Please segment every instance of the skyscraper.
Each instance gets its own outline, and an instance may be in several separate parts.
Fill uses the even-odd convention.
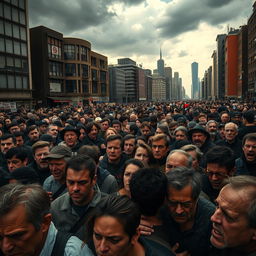
[[[162,58],[162,52],[160,48],[160,58],[157,62],[157,66],[158,74],[163,77],[165,76],[164,67],[164,60]]]
[[[198,71],[198,64],[197,62],[193,62],[191,65],[192,77],[192,86],[191,90],[192,88],[191,98],[194,99],[199,99],[199,88]]]

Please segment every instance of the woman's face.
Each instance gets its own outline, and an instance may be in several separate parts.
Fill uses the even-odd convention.
[[[129,164],[126,168],[124,172],[123,181],[125,190],[128,191],[130,191],[129,184],[133,174],[139,170],[140,169],[137,165],[131,164]]]
[[[175,137],[176,141],[184,140],[188,139],[187,138],[186,134],[182,131],[178,131],[175,133]]]
[[[162,130],[159,128],[157,128],[155,134],[164,134]]]
[[[106,133],[106,138],[110,136],[111,135],[116,135],[116,133],[112,130],[107,130]]]
[[[135,154],[134,158],[139,160],[143,162],[145,164],[143,165],[148,165],[149,160],[149,156],[147,151],[146,149],[142,147],[138,147],[135,153]]]

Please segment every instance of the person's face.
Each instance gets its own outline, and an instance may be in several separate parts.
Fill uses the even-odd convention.
[[[64,140],[69,147],[72,147],[77,143],[78,137],[76,133],[77,132],[71,131],[66,131],[64,135]]]
[[[141,128],[141,132],[143,136],[145,136],[149,135],[151,131],[149,127],[145,126],[146,127]]]
[[[159,128],[157,128],[155,134],[164,134],[162,130]]]
[[[217,126],[216,123],[212,122],[213,123],[210,123],[207,127],[208,132],[213,133],[215,132],[216,134],[217,130]]]
[[[196,151],[188,151],[187,153],[191,156],[193,160],[192,162],[192,166],[195,170],[196,169],[199,167],[199,161],[198,160]]]
[[[39,127],[40,133],[41,134],[46,134],[48,127],[48,125],[42,125]]]
[[[85,135],[86,134],[84,129],[82,127],[79,131],[80,133],[79,140],[82,141],[84,139]]]
[[[16,156],[11,157],[13,158],[7,159],[8,170],[11,172],[18,168],[23,167],[27,165],[27,160],[26,158],[23,162],[20,158],[19,160]]]
[[[52,136],[54,138],[56,138],[58,134],[58,126],[50,126],[48,132],[48,134]]]
[[[98,128],[94,125],[93,125],[90,132],[89,131],[88,136],[92,139],[96,139],[99,131],[98,132]]]
[[[8,118],[6,118],[5,121],[6,126],[9,126],[7,125],[11,124],[11,120]]]
[[[137,121],[135,122],[137,127],[140,128],[141,126],[141,122],[139,120],[135,120]]]
[[[112,140],[114,141],[110,141],[107,143],[107,147],[106,151],[108,158],[109,162],[113,162],[118,161],[121,157],[122,151],[121,147],[121,143],[120,140]]]
[[[123,179],[124,187],[126,191],[130,191],[129,185],[133,174],[139,170],[139,167],[138,166],[133,164],[129,164],[125,169]]]
[[[19,127],[21,131],[25,131],[26,129],[26,124],[25,123],[21,123],[20,122]]]
[[[221,115],[221,122],[223,123],[227,123],[230,119],[228,114],[226,113],[225,113]]]
[[[135,146],[135,139],[132,138],[132,139],[125,140],[124,143],[124,152],[129,155],[131,155],[133,153]]]
[[[104,132],[105,131],[109,128],[109,122],[107,121],[105,121],[101,123],[101,128]]]
[[[22,136],[17,136],[16,139],[16,144],[17,146],[21,146],[24,145],[24,140]]]
[[[192,198],[192,187],[189,185],[180,190],[176,190],[176,189],[169,186],[168,189],[167,202],[170,214],[174,221],[179,224],[183,224],[188,223],[193,221],[196,209],[197,201]]]
[[[106,133],[106,137],[109,137],[111,135],[116,135],[118,133],[116,133],[112,130],[107,130]]]
[[[176,141],[186,140],[187,138],[186,134],[182,131],[178,131],[175,133],[175,137]]]
[[[28,133],[29,140],[30,139],[32,141],[37,141],[38,140],[40,135],[38,130],[36,129],[32,130]]]
[[[183,166],[187,166],[188,164],[188,160],[186,156],[181,153],[176,152],[172,154],[166,162],[166,166],[165,171],[168,172],[177,167]]]
[[[16,132],[20,132],[20,129],[18,125],[14,126],[12,126],[9,130],[11,134],[15,133]]]
[[[194,132],[192,135],[192,140],[193,144],[200,148],[205,142],[207,138],[207,136],[200,132]]]
[[[62,159],[49,159],[48,164],[49,162],[49,168],[51,172],[52,176],[53,174],[54,179],[60,182],[64,181],[65,179],[65,174],[66,162],[63,157]]]
[[[231,175],[231,171],[228,171],[226,167],[220,166],[219,164],[215,163],[207,163],[206,174],[207,175],[211,185],[213,189],[219,190],[224,179]]]
[[[204,116],[200,116],[202,117],[199,117],[198,121],[203,123],[207,122],[207,118]]]
[[[144,148],[140,147],[139,146],[136,150],[134,158],[140,160],[146,165],[148,165],[149,160],[149,156],[147,150]]]
[[[76,171],[71,168],[67,168],[66,178],[66,182],[68,191],[70,196],[72,200],[75,205],[82,206],[87,204],[92,200],[94,192],[93,188],[96,182],[96,176],[92,179],[91,179],[89,174],[89,170],[85,169],[80,171]]]
[[[11,148],[15,147],[15,145],[13,141],[13,138],[7,138],[9,139],[1,140],[1,151],[3,154],[7,154],[5,153]]]
[[[29,222],[25,207],[24,205],[18,205],[18,206],[2,217],[4,218],[0,218],[0,234],[1,238],[0,243],[0,248],[4,255],[30,256],[39,255],[44,243],[51,221],[51,215],[49,214],[45,215],[38,231],[33,224]]]
[[[243,145],[243,150],[245,157],[248,162],[252,162],[256,160],[256,141],[250,140],[245,140],[244,147]]]
[[[211,218],[213,225],[212,232],[210,240],[213,246],[220,249],[227,248],[242,248],[246,251],[246,247],[251,242],[256,240],[256,229],[251,227],[250,227],[247,214],[250,202],[249,197],[244,189],[239,190],[235,190],[228,185],[221,190],[219,195],[216,200],[217,208]]]
[[[155,159],[161,159],[165,157],[167,155],[168,151],[168,145],[167,147],[164,139],[160,139],[160,140],[152,142],[152,152]]]
[[[121,131],[121,129],[120,124],[113,124],[113,128],[117,130],[115,131],[119,131],[117,132]]]
[[[226,140],[229,141],[234,141],[238,133],[236,128],[235,125],[231,124],[227,125],[226,125],[224,129],[224,135]]]
[[[48,156],[49,152],[49,147],[47,146],[44,147],[38,148],[35,150],[34,158],[37,165],[40,169],[43,169],[48,168],[48,161],[44,158]]]
[[[123,256],[128,255],[133,246],[137,240],[139,236],[135,235],[131,238],[129,236],[124,230],[124,227],[119,220],[111,216],[103,216],[96,218],[94,223],[93,234],[93,240],[97,256]]]

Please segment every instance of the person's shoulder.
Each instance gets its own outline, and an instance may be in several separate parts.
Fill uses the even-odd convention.
[[[64,256],[92,256],[94,255],[90,249],[89,249],[87,245],[82,242],[79,238],[75,236],[71,236],[67,242],[66,244]]]
[[[51,204],[51,209],[56,209],[60,207],[62,205],[63,205],[64,202],[69,202],[70,197],[68,192],[66,192],[66,193],[55,199]]]
[[[205,216],[208,212],[208,215],[212,215],[214,213],[216,206],[210,201],[202,197],[199,197],[198,202],[199,210],[201,210]]]

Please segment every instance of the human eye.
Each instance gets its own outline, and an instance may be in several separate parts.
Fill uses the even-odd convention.
[[[84,185],[88,183],[88,181],[84,180],[80,181],[78,181],[79,186],[80,185]]]
[[[67,179],[67,183],[70,185],[73,185],[74,183],[74,181],[68,180]]]
[[[106,239],[110,242],[110,243],[115,244],[119,243],[122,239],[118,237],[110,237]]]
[[[94,232],[94,236],[96,240],[101,240],[102,238],[103,237],[99,234]]]

